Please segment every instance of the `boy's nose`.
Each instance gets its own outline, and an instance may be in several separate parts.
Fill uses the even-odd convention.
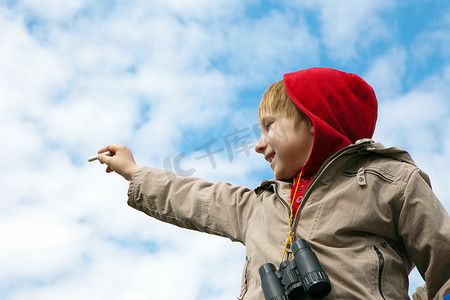
[[[260,138],[258,141],[255,146],[255,151],[258,153],[263,154],[264,150],[266,149],[267,145],[264,141],[262,134]]]

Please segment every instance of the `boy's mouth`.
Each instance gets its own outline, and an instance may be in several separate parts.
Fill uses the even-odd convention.
[[[269,153],[269,154],[265,156],[265,160],[269,162],[270,163],[272,163],[273,159],[275,155],[275,153]]]

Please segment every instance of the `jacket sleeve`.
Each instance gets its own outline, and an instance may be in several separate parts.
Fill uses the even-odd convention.
[[[428,299],[443,299],[446,294],[450,293],[450,219],[446,210],[437,198],[431,189],[427,176],[416,169],[412,174],[407,184],[404,195],[404,200],[399,219],[398,228],[409,254],[425,281],[428,292]]]
[[[185,228],[222,236],[244,243],[244,239],[247,221],[252,213],[253,204],[257,196],[254,191],[244,187],[231,185],[224,182],[212,183],[202,179],[184,176],[149,167],[143,167],[135,174],[131,180],[128,192],[128,204],[132,207],[145,213],[150,216],[165,222]]]

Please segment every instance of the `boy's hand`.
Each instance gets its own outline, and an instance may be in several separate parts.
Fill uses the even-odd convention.
[[[98,151],[98,160],[103,164],[107,164],[106,172],[109,173],[113,171],[119,174],[129,181],[139,168],[136,164],[132,153],[130,149],[125,146],[113,144],[108,146],[104,147]],[[109,155],[101,154],[108,151],[110,151]]]

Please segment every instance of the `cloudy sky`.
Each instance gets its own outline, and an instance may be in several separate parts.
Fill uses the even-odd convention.
[[[448,211],[450,207],[449,177],[450,151],[450,2],[442,0],[405,1],[389,0],[301,0],[295,1],[183,0],[1,0],[0,5],[0,188],[0,299],[233,299],[239,294],[240,278],[245,255],[243,246],[224,239],[177,228],[150,218],[126,205],[128,183],[116,174],[105,174],[102,164],[86,162],[100,148],[111,143],[125,144],[133,150],[138,165],[149,165],[209,179],[254,187],[263,179],[271,178],[270,167],[253,150],[257,134],[257,108],[262,94],[270,83],[280,80],[284,73],[311,67],[330,67],[359,74],[373,86],[379,99],[379,120],[374,139],[388,146],[398,146],[409,151],[419,166],[430,175],[436,193]],[[410,276],[412,289],[421,284],[421,277],[415,272]]]

